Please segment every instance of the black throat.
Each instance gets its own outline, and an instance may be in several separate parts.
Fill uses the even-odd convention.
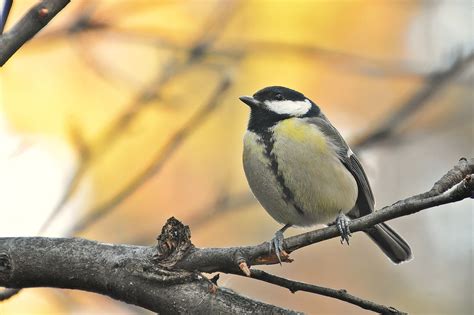
[[[268,131],[268,129],[275,125],[280,121],[287,119],[291,117],[290,115],[284,115],[275,113],[262,108],[252,108],[251,110],[250,117],[248,125],[248,130],[256,133],[260,135]]]

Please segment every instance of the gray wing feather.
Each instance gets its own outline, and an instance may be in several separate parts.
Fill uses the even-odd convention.
[[[355,206],[347,215],[352,219],[369,214],[374,211],[374,197],[368,181],[367,177],[359,160],[352,152],[337,130],[331,125],[324,115],[320,114],[320,117],[314,118],[308,118],[308,122],[315,125],[336,144],[339,149],[337,153],[342,164],[349,170],[356,180],[358,188],[358,195]],[[406,241],[385,223],[380,223],[364,231],[369,235],[369,236],[383,251],[394,263],[400,263],[411,259],[412,255],[410,248]]]
[[[363,168],[359,160],[355,154],[352,154],[348,159],[349,162],[345,161],[342,161],[343,163],[354,176],[358,185],[359,191],[358,198],[356,204],[358,209],[353,209],[359,212],[358,213],[354,213],[357,217],[368,214],[374,211],[375,199],[367,177]]]
[[[312,124],[316,125],[326,136],[330,137],[333,142],[340,149],[337,153],[342,164],[349,170],[356,180],[359,192],[355,207],[348,215],[352,217],[359,217],[373,212],[375,201],[374,196],[367,177],[363,168],[357,156],[352,152],[347,144],[335,127],[333,127],[327,118],[321,113],[320,116],[313,118],[308,118],[307,121]]]

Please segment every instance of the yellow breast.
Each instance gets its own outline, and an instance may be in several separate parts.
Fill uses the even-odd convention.
[[[316,125],[310,124],[299,118],[291,118],[282,121],[274,127],[273,133],[274,143],[273,152],[278,161],[279,170],[283,176],[286,184],[295,196],[296,200],[305,211],[309,213],[307,220],[316,223],[327,223],[333,220],[341,211],[346,213],[352,209],[356,201],[358,191],[356,181],[352,175],[341,162],[336,152],[337,148],[319,129]]]
[[[326,153],[328,150],[328,144],[326,140],[321,131],[318,130],[315,126],[305,123],[300,120],[296,118],[292,118],[281,121],[274,129],[277,135],[280,135],[299,143],[309,145],[313,147],[318,153]]]

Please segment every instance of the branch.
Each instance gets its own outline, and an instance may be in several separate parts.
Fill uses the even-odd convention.
[[[126,187],[113,197],[89,212],[86,216],[75,223],[71,229],[70,235],[78,233],[107,214],[125,199],[138,189],[141,185],[161,170],[165,163],[187,137],[199,127],[217,107],[221,103],[221,99],[230,86],[231,82],[231,77],[225,76],[210,99],[207,104],[200,109],[179,129],[172,135],[164,146],[155,156],[152,163],[132,180]]]
[[[293,293],[300,291],[304,291],[338,299],[360,307],[364,309],[384,314],[405,314],[392,307],[385,306],[380,304],[351,295],[344,289],[337,290],[333,289],[309,284],[291,280],[273,275],[261,270],[253,269],[252,268],[250,277],[256,279],[289,289]]]
[[[200,209],[190,210],[189,213],[194,214],[187,221],[194,231],[198,228],[207,223],[218,215],[221,215],[240,208],[244,208],[251,205],[255,204],[256,200],[252,193],[247,191],[243,192],[232,194],[225,193],[218,195],[216,199],[209,205]]]
[[[14,53],[24,44],[51,21],[53,17],[63,9],[71,0],[43,0],[32,8],[14,25],[10,31],[0,36],[0,66],[3,66]]]
[[[121,245],[102,244],[82,239],[61,239],[33,237],[31,238],[0,238],[0,285],[12,288],[45,287],[76,289],[102,294],[124,302],[137,305],[158,313],[187,313],[192,309],[194,313],[205,314],[211,310],[215,313],[237,313],[248,314],[255,313],[297,314],[295,312],[260,302],[241,296],[230,290],[222,288],[216,288],[214,284],[198,273],[185,271],[171,272],[156,266],[151,259],[155,248]]]
[[[185,312],[191,309],[196,312],[230,312],[234,313],[263,312],[289,313],[289,311],[242,297],[226,289],[220,288],[197,272],[223,272],[242,275],[242,271],[253,278],[286,287],[293,291],[301,290],[333,297],[378,312],[398,313],[395,309],[349,295],[344,291],[325,288],[293,281],[250,269],[250,265],[273,264],[279,263],[276,257],[268,252],[268,243],[252,246],[224,248],[195,248],[191,241],[190,229],[172,217],[163,228],[156,247],[102,244],[82,239],[22,238],[0,238],[0,285],[12,288],[34,287],[43,286],[78,289],[99,293],[158,312]],[[364,230],[378,223],[433,207],[467,198],[474,198],[474,159],[461,159],[458,164],[438,181],[430,191],[398,202],[364,217],[351,221],[350,226],[353,232]],[[336,226],[332,226],[285,239],[285,250],[291,252],[308,245],[339,236]]]
[[[397,127],[398,127],[415,113],[426,105],[428,101],[438,94],[465,70],[470,64],[474,62],[474,51],[466,57],[459,57],[450,67],[443,71],[433,73],[426,78],[423,87],[403,101],[401,106],[396,106],[397,110],[390,115],[381,122],[378,127],[370,131],[366,134],[355,139],[352,143],[353,150],[357,151],[373,145],[392,136]]]
[[[177,58],[173,58],[165,64],[154,79],[140,92],[126,109],[104,129],[103,135],[97,140],[94,146],[98,148],[81,159],[79,166],[69,181],[61,198],[41,227],[39,233],[44,232],[61,212],[77,190],[86,171],[94,161],[98,159],[108,151],[146,106],[160,97],[161,89],[169,81],[204,59],[213,43],[223,29],[222,25],[211,32],[203,31],[196,41],[188,48],[185,60],[181,61]],[[215,94],[204,109],[207,113],[200,112],[172,136],[164,148],[147,168],[126,187],[114,197],[88,212],[88,215],[74,225],[71,233],[79,232],[115,208],[118,203],[126,198],[131,194],[152,175],[159,171],[171,155],[184,141],[190,134],[190,122],[199,126],[200,122],[193,119],[203,120],[217,103]],[[84,29],[83,25],[103,25],[99,23],[90,21],[90,14],[92,10],[88,8],[87,13],[78,21],[89,21],[79,24],[78,30]],[[230,84],[228,76],[219,81],[218,93],[223,94]],[[228,7],[225,15],[220,14],[218,20],[214,24],[226,17],[230,17],[230,11]],[[73,22],[71,26],[75,25],[79,22]],[[222,75],[222,69],[219,69]]]
[[[3,7],[1,8],[0,17],[0,35],[3,33],[11,8],[13,4],[13,0],[4,0],[3,3]]]
[[[362,231],[380,223],[400,217],[416,213],[422,210],[474,197],[474,158],[467,160],[463,158],[458,164],[438,181],[430,191],[399,201],[378,211],[354,220],[350,221],[350,228],[352,232]],[[191,249],[188,255],[177,264],[178,267],[189,270],[198,270],[208,272],[222,271],[232,273],[239,272],[241,263],[245,262],[248,266],[268,264],[278,264],[279,262],[274,254],[269,254],[268,250],[269,246],[268,241],[258,245],[240,247]],[[312,231],[284,239],[285,252],[289,253],[312,244],[340,236],[336,225]]]
[[[20,289],[4,289],[0,291],[0,301],[3,301],[8,299],[17,294],[22,290]]]

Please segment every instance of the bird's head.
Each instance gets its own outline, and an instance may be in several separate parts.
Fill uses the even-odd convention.
[[[294,117],[314,117],[319,115],[320,111],[319,107],[301,93],[285,87],[279,86],[272,86],[261,89],[252,96],[243,96],[239,99],[251,108],[251,115],[249,125],[249,129],[262,128],[267,128],[282,120]]]

